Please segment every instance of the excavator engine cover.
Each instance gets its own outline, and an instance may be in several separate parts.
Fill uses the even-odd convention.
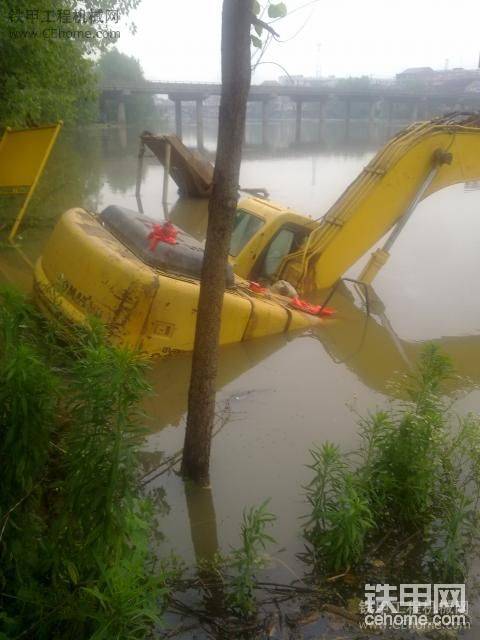
[[[158,221],[132,210],[111,204],[98,215],[101,223],[121,242],[141,260],[146,264],[152,267],[182,275],[192,276],[198,280],[201,276],[204,253],[202,246],[197,240],[176,226],[176,243],[158,242],[152,250],[149,237]],[[235,281],[232,268],[229,263],[226,270],[226,286],[231,287]]]

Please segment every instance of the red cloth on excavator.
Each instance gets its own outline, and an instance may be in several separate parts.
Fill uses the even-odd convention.
[[[335,311],[334,309],[329,307],[325,307],[322,305],[314,305],[297,297],[291,298],[290,305],[293,307],[306,313],[313,315],[324,315],[331,316]]]
[[[149,241],[149,249],[153,252],[156,248],[159,242],[162,242],[170,244],[176,244],[177,230],[174,226],[170,221],[166,221],[163,225],[158,223],[153,224],[152,229],[148,236]]]
[[[266,293],[267,289],[268,288],[264,287],[257,282],[253,281],[249,281],[249,289],[254,292],[262,294]]]

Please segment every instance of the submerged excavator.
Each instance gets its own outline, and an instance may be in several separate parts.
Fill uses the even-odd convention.
[[[373,254],[357,280],[368,285],[388,258],[390,249],[419,202],[431,194],[452,184],[476,180],[480,177],[480,115],[455,113],[423,123],[413,124],[395,136],[377,154],[323,217],[315,220],[265,199],[252,197],[239,200],[230,248],[230,255],[226,273],[227,288],[224,299],[220,343],[225,344],[325,324],[331,311],[323,305],[313,305],[300,298],[318,290],[330,290],[351,266],[390,231],[385,244]],[[73,323],[87,324],[89,316],[96,315],[104,322],[114,343],[127,345],[152,355],[165,355],[193,348],[203,251],[201,243],[168,221],[164,223],[121,207],[109,206],[98,214],[79,208],[70,209],[62,215],[35,267],[35,296],[42,311]]]

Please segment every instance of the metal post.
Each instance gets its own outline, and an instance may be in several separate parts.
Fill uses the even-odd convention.
[[[171,157],[171,145],[167,142],[165,145],[165,159],[164,166],[163,185],[162,202],[165,206],[168,202],[168,184],[170,171]]]

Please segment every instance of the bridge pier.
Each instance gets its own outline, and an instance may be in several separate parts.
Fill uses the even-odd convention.
[[[326,101],[320,101],[318,104],[318,112],[317,110],[318,122],[319,126],[323,124],[325,119],[325,109]]]
[[[383,110],[383,104],[382,100],[372,100],[369,105],[369,123],[372,124],[380,118]]]
[[[175,102],[175,128],[176,134],[178,138],[182,139],[182,101],[178,98]]]
[[[123,95],[119,98],[117,109],[117,121],[118,125],[122,126],[126,126],[127,119],[126,118],[126,112],[125,103]]]
[[[196,99],[196,122],[197,144],[197,148],[201,151],[204,147],[204,133],[203,110],[203,97]]]
[[[177,136],[181,141],[182,137],[182,101],[181,97],[174,95],[168,95],[169,100],[174,101],[175,111],[175,132]]]
[[[295,137],[295,143],[300,145],[301,139],[301,129],[302,113],[303,101],[297,99],[296,104],[296,114]]]
[[[325,120],[325,111],[327,99],[325,99],[318,102],[318,109],[317,113],[318,121],[318,140],[321,141],[323,136]]]
[[[262,102],[262,145],[265,146],[268,144],[267,128],[268,126],[268,107],[269,99],[263,99]]]

